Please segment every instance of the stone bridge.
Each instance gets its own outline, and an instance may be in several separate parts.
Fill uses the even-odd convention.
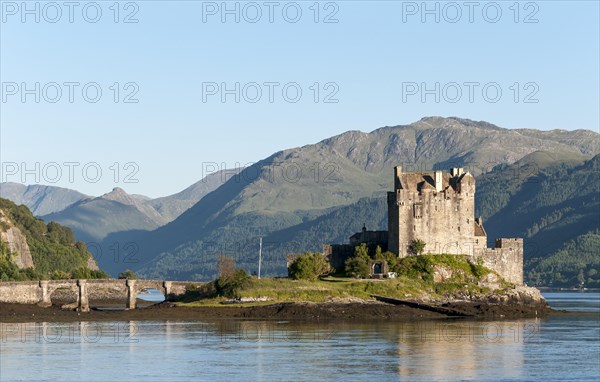
[[[88,280],[80,279],[78,280],[52,280],[9,282],[0,282],[0,302],[8,303],[37,304],[44,306],[52,306],[52,296],[59,290],[65,290],[74,292],[76,296],[76,306],[78,311],[85,312],[90,311],[89,302],[91,297],[96,300],[126,298],[126,309],[135,309],[137,294],[145,290],[155,289],[164,294],[166,302],[176,297],[185,294],[190,287],[197,287],[207,283],[157,280],[109,279],[92,279]]]

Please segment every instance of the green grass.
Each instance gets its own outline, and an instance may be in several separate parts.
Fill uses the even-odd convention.
[[[371,295],[375,294],[403,298],[417,298],[423,294],[423,286],[418,282],[404,278],[384,280],[361,280],[346,278],[327,278],[315,281],[267,278],[260,279],[252,278],[248,286],[236,292],[239,297],[270,297],[272,301],[247,303],[239,305],[262,305],[277,302],[325,302],[331,299],[342,299],[357,298],[365,300],[372,300]],[[197,306],[218,305],[227,298],[214,295],[205,295],[205,298],[183,300],[182,305]]]
[[[268,297],[271,301],[252,302],[239,304],[235,306],[253,306],[271,304],[277,302],[312,302],[317,303],[329,301],[333,299],[350,299],[373,300],[372,294],[401,299],[418,299],[426,297],[440,298],[460,292],[472,295],[489,293],[489,289],[478,285],[477,280],[493,271],[480,265],[469,263],[465,256],[444,255],[428,255],[408,257],[400,261],[400,271],[397,278],[381,280],[338,277],[329,277],[315,281],[301,280],[293,280],[285,278],[265,278],[259,279],[252,277],[244,286],[236,291],[236,297]],[[225,306],[220,303],[228,299],[217,294],[215,285],[211,283],[189,293],[178,304],[184,306]],[[433,283],[435,269],[440,267],[452,271],[452,277],[444,282]]]

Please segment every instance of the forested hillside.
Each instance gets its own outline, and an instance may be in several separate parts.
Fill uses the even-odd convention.
[[[69,228],[65,227],[53,222],[47,224],[43,221],[34,217],[30,210],[24,205],[19,206],[8,200],[0,198],[0,210],[4,218],[0,223],[0,232],[6,232],[15,226],[18,232],[24,235],[33,261],[33,267],[20,268],[14,259],[21,254],[11,252],[9,241],[0,240],[0,279],[4,281],[9,280],[44,279],[87,278],[93,278],[108,277],[105,273],[99,270],[84,243],[75,241],[73,231]]]
[[[526,279],[532,284],[563,286],[575,286],[583,279],[588,285],[597,285],[600,280],[598,262],[600,255],[600,242],[597,238],[600,227],[600,155],[584,162],[557,157],[555,161],[548,161],[550,153],[535,153],[510,166],[500,166],[479,181],[476,202],[477,213],[484,216],[489,239],[496,237],[525,237]]]
[[[476,213],[483,216],[490,247],[496,237],[525,237],[525,273],[527,282],[538,285],[573,286],[584,276],[587,286],[597,285],[600,274],[598,263],[600,244],[595,238],[600,227],[600,220],[598,156],[586,162],[579,157],[565,157],[542,152],[537,152],[512,165],[499,166],[490,173],[477,178]],[[235,257],[239,264],[251,272],[256,270],[258,262],[258,237],[262,235],[259,227],[270,226],[271,232],[263,237],[263,273],[276,275],[285,273],[285,256],[289,253],[308,251],[321,251],[323,243],[345,243],[350,235],[360,230],[365,223],[369,230],[387,230],[387,205],[385,197],[364,198],[353,204],[309,214],[297,214],[298,223],[286,222],[283,214],[278,218],[244,214],[230,219],[223,230],[213,230],[206,239],[186,243],[171,251],[162,253],[156,260],[141,267],[149,276],[158,277],[167,269],[178,278],[210,278],[215,271],[215,255],[224,254]],[[278,230],[274,221],[289,226]],[[242,240],[226,240],[233,237],[245,238]]]

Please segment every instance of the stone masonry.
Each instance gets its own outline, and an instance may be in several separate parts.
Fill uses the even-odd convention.
[[[402,166],[395,166],[394,171],[394,192],[388,192],[388,249],[400,257],[411,255],[411,242],[420,239],[426,243],[424,253],[437,254],[441,253],[466,255],[495,271],[506,280],[518,285],[523,284],[523,238],[497,238],[495,248],[487,248],[487,236],[481,218],[474,218],[476,188],[474,176],[460,168],[452,168],[449,173],[438,171],[427,173],[402,173]]]
[[[395,190],[388,193],[388,249],[403,258],[411,254],[410,246],[413,241],[419,239],[426,242],[425,253],[465,254],[472,256],[486,247],[486,234],[479,219],[474,219],[475,180],[472,175],[460,168],[453,168],[449,174],[438,170],[432,173],[402,173],[401,165],[394,168],[394,178]]]
[[[5,303],[36,304],[43,306],[50,306],[53,302],[53,295],[60,290],[71,290],[75,292],[76,299],[75,306],[78,311],[85,312],[90,311],[90,300],[102,301],[104,299],[113,300],[115,295],[112,290],[122,291],[117,297],[121,297],[125,303],[127,309],[136,309],[136,296],[142,291],[148,289],[155,289],[163,293],[166,301],[185,294],[190,287],[198,287],[205,284],[201,282],[191,282],[156,280],[105,279],[88,280],[54,280],[7,282],[0,282],[0,302]]]
[[[324,244],[323,253],[335,268],[342,267],[346,259],[354,255],[354,247],[365,242],[371,250],[378,246],[395,254],[402,258],[413,254],[410,247],[414,240],[421,240],[425,242],[424,254],[447,254],[466,255],[474,262],[480,263],[493,270],[509,282],[519,285],[523,284],[523,238],[504,238],[496,239],[495,248],[487,248],[487,236],[482,219],[474,217],[476,188],[474,176],[460,168],[452,168],[449,172],[437,171],[422,173],[404,173],[401,166],[395,166],[394,171],[394,191],[388,193],[388,231],[367,231],[364,226],[362,231],[351,236],[348,244]]]

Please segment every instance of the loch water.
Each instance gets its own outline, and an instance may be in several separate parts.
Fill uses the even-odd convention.
[[[600,375],[600,292],[557,292],[543,294],[552,307],[574,313],[541,319],[486,321],[467,320],[419,321],[405,323],[383,322],[291,322],[226,320],[206,322],[153,321],[1,324],[0,359],[0,381],[232,381],[424,381],[596,381]]]

